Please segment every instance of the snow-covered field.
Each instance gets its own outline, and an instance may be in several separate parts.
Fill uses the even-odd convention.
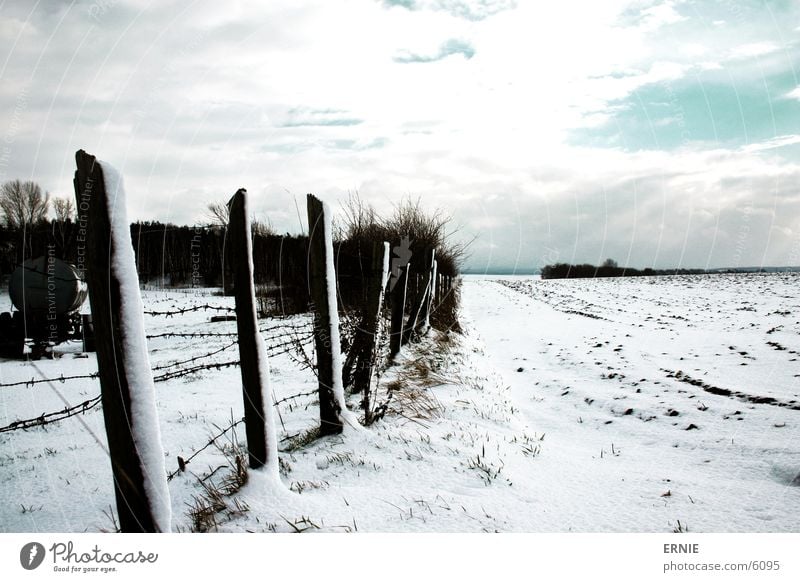
[[[347,428],[344,434],[304,444],[295,437],[316,424],[318,412],[312,395],[285,400],[277,407],[283,489],[276,489],[255,473],[214,518],[219,531],[655,531],[797,531],[800,506],[800,362],[800,276],[776,274],[561,281],[541,281],[525,277],[464,277],[462,334],[434,335],[405,351],[403,361],[380,377],[381,399],[389,388],[396,388],[386,417],[367,429]],[[100,407],[47,426],[0,433],[0,532],[112,530],[114,499]],[[155,384],[167,471],[177,471],[178,456],[187,459],[242,415],[241,372],[235,366],[206,369]],[[224,487],[234,432],[229,431],[213,445],[201,451],[169,482],[175,531],[191,531],[190,510],[209,488]],[[0,388],[0,427],[87,400],[100,392],[95,378]],[[159,337],[148,340],[155,377],[173,370],[237,359],[235,336],[209,335],[202,337]],[[315,389],[315,378],[282,348],[290,324],[304,338],[311,325],[306,315],[288,320],[261,320],[271,355],[272,385],[277,400]],[[170,317],[149,315],[144,318],[148,335],[175,333],[231,334],[236,322],[209,323],[211,312],[199,311]],[[80,357],[78,344],[60,346],[60,358],[35,363],[45,377],[84,375],[97,371],[94,356]],[[144,291],[146,310],[167,311],[199,305],[231,306],[231,298],[178,292]],[[2,360],[0,385],[40,378],[29,363]],[[243,441],[245,429],[240,424],[234,433]]]

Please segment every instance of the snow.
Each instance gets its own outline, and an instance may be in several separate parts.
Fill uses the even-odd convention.
[[[679,520],[693,532],[796,532],[800,498],[800,410],[717,395],[669,375],[679,370],[710,385],[787,402],[800,400],[800,275],[774,274],[543,282],[533,277],[463,276],[463,334],[431,332],[418,343],[406,344],[398,364],[380,374],[379,402],[392,382],[402,381],[402,393],[427,398],[439,411],[425,418],[394,400],[385,418],[366,428],[292,447],[291,438],[319,425],[315,396],[279,403],[280,483],[265,472],[251,470],[249,483],[234,496],[250,509],[240,515],[218,518],[220,531],[480,532],[485,531],[562,532],[671,532]],[[105,439],[100,409],[81,416],[87,427],[73,418],[41,428],[0,434],[0,531],[94,531],[111,527],[104,513],[115,503],[108,462],[88,430]],[[186,459],[243,412],[238,368],[210,369],[155,385],[168,469],[177,470],[177,455]],[[273,390],[277,399],[316,389],[316,378],[287,355],[271,351],[287,337],[281,326],[289,323],[313,329],[309,314],[258,322],[268,346]],[[214,446],[204,450],[169,483],[175,532],[192,528],[187,509],[204,490],[199,480],[228,462]],[[64,407],[46,386],[0,388],[0,425]],[[159,338],[148,341],[152,365],[162,366],[224,347],[236,337]],[[210,313],[194,312],[172,318],[146,316],[148,332],[235,333],[236,322],[208,323]],[[232,297],[147,289],[141,295],[147,310],[169,310],[204,304],[232,307]],[[61,358],[37,362],[48,377],[94,372],[94,358],[76,358],[70,344],[57,347]],[[73,403],[100,393],[97,380],[65,382],[60,390]],[[2,361],[0,382],[27,380],[34,375],[26,362]],[[235,346],[211,360],[235,359]],[[237,439],[227,434],[219,446],[229,448]]]
[[[466,279],[464,300],[475,321],[474,325],[523,416],[547,436],[536,482],[549,513],[561,520],[562,527],[583,531],[651,531],[668,522],[688,523],[691,531],[797,531],[790,517],[800,506],[800,491],[795,480],[800,471],[800,450],[797,445],[799,411],[776,406],[749,403],[714,394],[670,376],[670,371],[680,370],[711,385],[798,402],[800,366],[795,353],[799,348],[797,315],[800,311],[797,274],[775,275],[730,275],[558,281],[513,280],[501,281]],[[787,347],[785,352],[774,350],[765,342],[774,341]]]
[[[126,206],[126,199],[122,175],[108,163],[99,161],[104,177],[104,183],[109,202],[112,251],[111,269],[120,286],[120,318],[127,323],[121,329],[123,349],[127,357],[126,371],[131,403],[131,431],[142,465],[145,492],[149,501],[156,527],[163,532],[171,532],[171,508],[169,491],[167,485],[165,464],[157,411],[155,391],[145,336],[143,310]]]

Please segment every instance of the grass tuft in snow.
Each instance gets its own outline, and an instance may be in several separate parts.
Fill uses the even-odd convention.
[[[320,427],[315,426],[289,438],[287,444],[282,448],[282,452],[293,452],[304,448],[316,440],[320,437]]]
[[[248,481],[247,461],[248,457],[246,449],[239,442],[234,428],[231,432],[229,442],[220,444],[214,440],[215,447],[225,456],[227,464],[217,467],[198,480],[202,488],[202,492],[194,497],[188,513],[192,526],[192,532],[206,532],[215,531],[220,523],[218,520],[221,516],[226,522],[249,511],[247,505],[237,498],[233,497]],[[216,483],[213,479],[221,469],[223,472]]]
[[[120,533],[121,529],[115,513],[113,507],[109,505],[108,509],[102,511],[103,515],[109,520],[111,524],[111,528],[100,528],[99,531],[103,533]]]
[[[673,533],[688,533],[689,531],[688,525],[684,523],[682,524],[680,520],[677,520],[677,524],[673,529]]]
[[[298,481],[292,482],[290,486],[290,490],[295,492],[301,494],[305,491],[309,490],[322,489],[326,489],[329,487],[329,483],[326,481],[321,481],[305,480],[303,481]]]

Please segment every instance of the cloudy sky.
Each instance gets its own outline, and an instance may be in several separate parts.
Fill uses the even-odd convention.
[[[419,197],[426,207],[450,210],[461,229],[457,236],[474,239],[470,269],[535,268],[556,261],[601,263],[607,256],[634,267],[702,267],[800,264],[800,3],[795,0],[564,0],[553,2],[498,0],[305,0],[257,2],[180,2],[127,0],[0,2],[0,181],[31,178],[55,195],[71,195],[75,150],[82,148],[119,167],[125,175],[132,217],[188,224],[204,220],[206,202],[227,200],[242,185],[252,194],[255,213],[282,231],[300,231],[295,202],[311,191],[337,204],[353,191],[385,212],[405,196]]]

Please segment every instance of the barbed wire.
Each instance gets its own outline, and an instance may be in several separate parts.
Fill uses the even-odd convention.
[[[205,445],[198,449],[191,455],[185,459],[178,457],[179,468],[176,470],[168,474],[167,479],[169,482],[178,474],[185,471],[185,467],[198,455],[203,451],[212,445],[229,431],[244,421],[244,417],[238,420],[233,422],[227,427],[211,438]]]
[[[223,333],[203,332],[190,333],[186,332],[166,332],[164,333],[146,335],[146,339],[174,338],[178,337],[187,338],[196,338],[219,337],[234,337],[238,335],[236,332]]]
[[[98,372],[81,375],[60,376],[56,378],[50,378],[34,379],[5,383],[0,383],[0,388],[7,388],[19,386],[31,387],[35,385],[51,382],[63,383],[76,380],[94,379],[98,377]],[[267,350],[270,355],[276,356],[288,353],[287,348],[296,346],[298,342],[305,343],[313,338],[313,331],[309,329],[306,334],[299,336],[294,336],[284,341],[267,345]],[[199,356],[195,356],[186,360],[165,364],[160,364],[150,368],[155,371],[166,369],[174,366],[201,360],[213,356],[238,344],[238,340],[219,349]],[[274,334],[263,338],[267,342],[285,334]],[[224,335],[230,337],[238,335],[234,333]],[[262,334],[275,328],[260,331]],[[191,334],[200,337],[204,334]]]
[[[90,410],[100,402],[101,394],[82,403],[59,411],[43,414],[33,418],[17,420],[4,427],[0,427],[0,432],[9,432],[15,430],[20,430],[50,424]],[[209,363],[181,369],[168,371],[153,377],[154,383],[159,383],[193,374],[207,370],[217,370],[240,365],[239,359],[226,361]],[[291,354],[296,347],[298,341],[308,341],[312,336],[305,338],[292,338],[278,345],[267,346],[267,350],[273,357],[282,354]],[[96,379],[100,373],[94,373],[89,375],[54,378],[37,379],[0,386],[32,385],[41,383],[62,382],[77,379]],[[288,396],[274,403],[275,406],[293,399],[316,394],[316,390]],[[208,354],[190,359],[196,361],[203,357],[208,357],[229,348],[237,342],[224,347],[224,348]],[[165,369],[156,367],[152,369]]]
[[[286,354],[303,368],[309,368],[316,374],[312,360],[305,351],[305,345],[314,338],[312,321],[305,319],[300,321],[290,316],[280,323],[260,330],[270,356]],[[152,371],[167,370],[153,377],[154,383],[164,382],[208,370],[216,370],[241,365],[238,359],[219,362],[212,362],[171,370],[170,368],[200,361],[226,351],[238,344],[238,339],[210,352],[179,361],[153,366]],[[0,433],[43,426],[92,410],[101,402],[101,394],[75,405],[27,419],[20,419],[0,428]],[[0,387],[33,386],[37,384],[87,379],[92,380],[99,376],[99,372],[83,375],[61,376],[57,378],[46,378],[0,384]],[[169,332],[147,336],[149,340],[159,337],[181,337],[198,338],[239,336],[235,333],[215,334],[204,332],[190,333]],[[173,311],[156,311],[144,312],[153,315],[169,316],[207,309],[222,310],[230,310],[208,305],[202,305]],[[317,389],[286,396],[272,403],[276,407],[299,398],[317,395]],[[207,447],[241,421],[230,426],[193,454],[185,463]],[[276,344],[272,341],[280,338]]]
[[[156,371],[166,369],[177,366],[190,363],[211,357],[235,346],[238,344],[238,338],[236,341],[229,343],[218,349],[208,353],[192,357],[185,360],[156,365],[151,368],[152,371]]]
[[[172,371],[153,377],[153,381],[156,383],[162,382],[196,373],[200,371],[209,370],[213,369],[218,370],[229,367],[240,365],[239,359],[222,362],[217,362],[199,365],[191,367]]]
[[[61,376],[57,378],[30,379],[30,380],[7,383],[0,384],[0,388],[5,388],[17,386],[32,386],[38,384],[56,382],[63,383],[69,381],[81,379],[93,379],[98,377],[99,372],[95,372],[87,375],[83,375]]]
[[[287,396],[275,401],[273,404],[276,407],[281,404],[298,398],[318,395],[319,392],[317,388],[309,391],[295,394]]]
[[[238,336],[238,332],[162,332],[164,333],[146,335],[146,339],[177,338],[175,337],[188,338],[228,337],[234,337]],[[307,329],[311,334],[312,328],[312,321],[301,321],[299,322],[284,323],[258,329],[263,334],[278,331],[293,331]]]
[[[20,420],[15,421],[4,427],[0,427],[0,433],[42,426],[62,420],[78,414],[82,414],[90,410],[96,406],[101,402],[101,395],[84,401],[79,404],[70,407],[66,407],[62,410],[49,413],[44,413],[38,417]]]
[[[232,307],[214,306],[206,304],[168,311],[154,311],[146,310],[142,312],[146,315],[172,317],[176,315],[181,315],[192,312],[202,311],[206,311],[210,310],[215,311],[231,313],[235,313],[236,309]]]

